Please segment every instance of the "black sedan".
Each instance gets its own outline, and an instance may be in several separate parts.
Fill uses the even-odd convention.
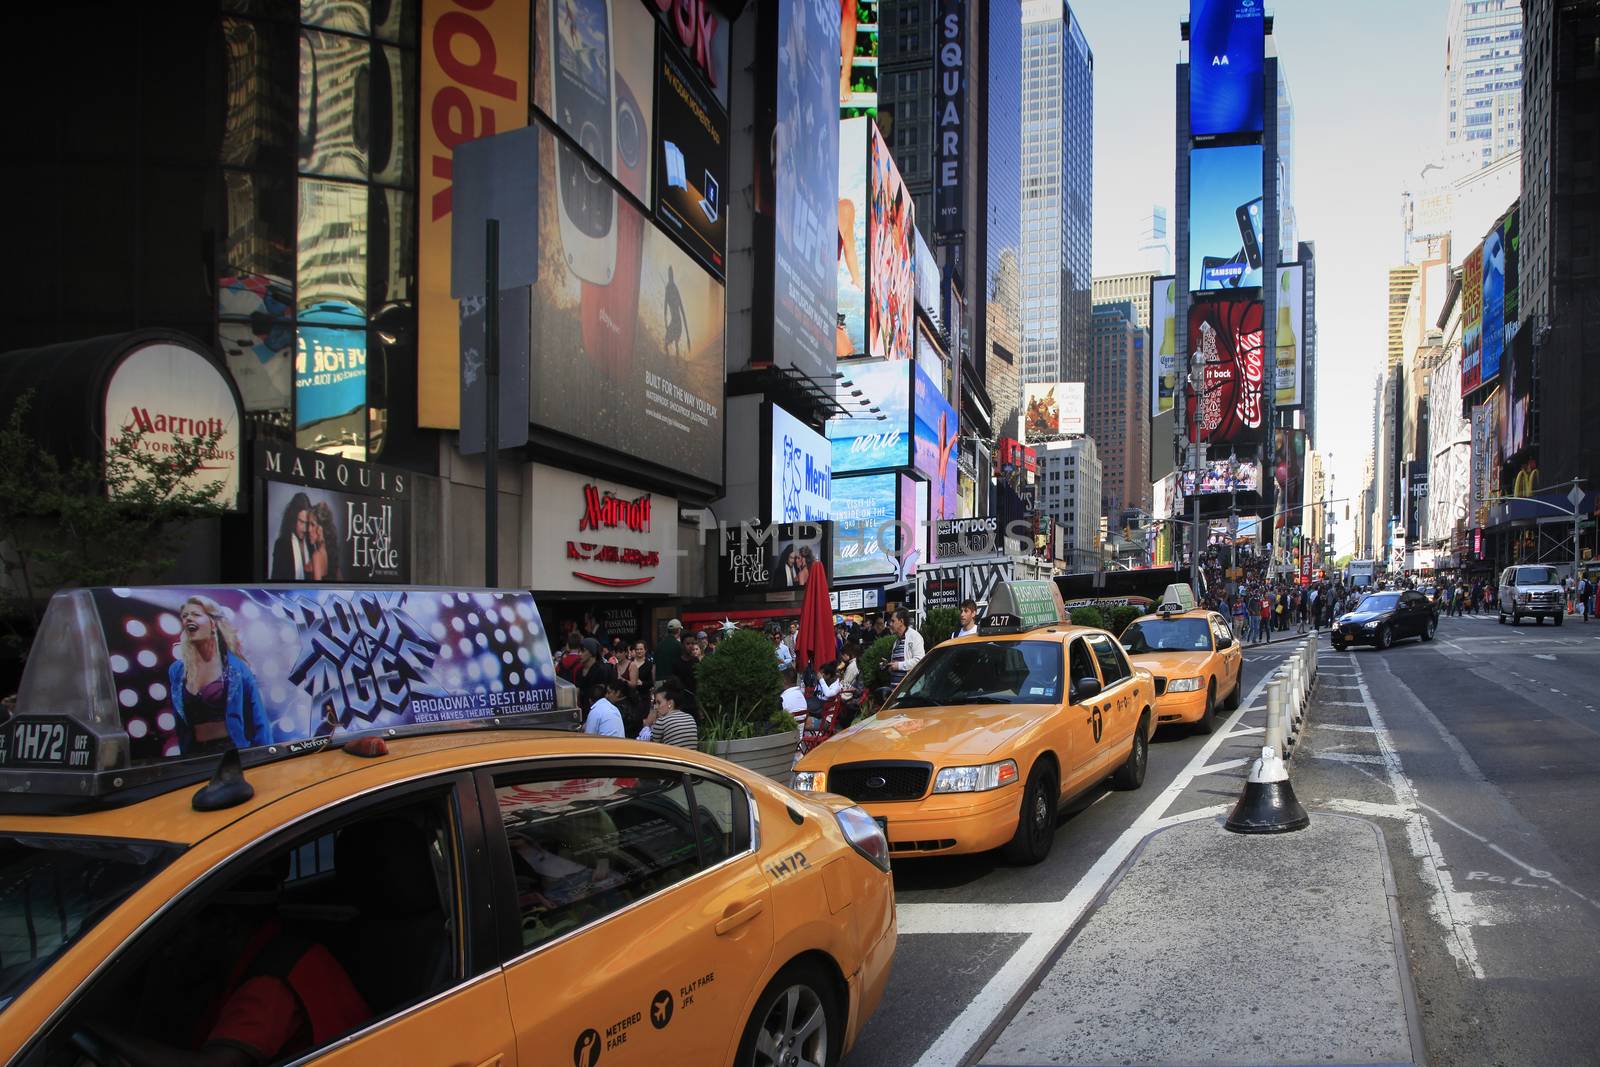
[[[1409,591],[1385,591],[1365,596],[1355,610],[1339,617],[1335,622],[1331,636],[1334,649],[1338,652],[1351,645],[1365,644],[1387,649],[1398,640],[1415,636],[1426,642],[1432,639],[1437,628],[1438,610],[1421,592]]]

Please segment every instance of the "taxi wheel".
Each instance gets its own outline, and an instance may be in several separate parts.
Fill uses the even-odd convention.
[[[1148,756],[1148,746],[1146,734],[1146,720],[1142,717],[1134,734],[1132,747],[1126,761],[1114,774],[1112,780],[1113,787],[1119,790],[1134,790],[1140,788],[1145,778]]]
[[[801,1064],[832,1065],[842,1055],[843,1023],[833,982],[817,963],[799,959],[782,969],[765,988],[745,1029],[736,1061],[737,1067],[797,1067]]]
[[[1005,858],[1011,863],[1021,866],[1037,864],[1047,856],[1053,844],[1056,827],[1059,793],[1054,774],[1049,764],[1041,760],[1031,769],[1025,788],[1017,829],[1012,840],[1004,847]]]
[[[1209,684],[1206,698],[1205,709],[1201,718],[1194,723],[1192,728],[1194,733],[1207,736],[1215,731],[1215,680],[1213,679]]]

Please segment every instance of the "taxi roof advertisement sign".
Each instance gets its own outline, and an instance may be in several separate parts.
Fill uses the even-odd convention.
[[[136,761],[321,739],[334,741],[353,733],[554,710],[556,701],[553,663],[533,597],[520,592],[368,587],[257,587],[164,587],[92,590],[121,722]]]

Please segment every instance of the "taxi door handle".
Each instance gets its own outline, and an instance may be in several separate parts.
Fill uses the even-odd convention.
[[[729,911],[714,926],[715,933],[720,936],[728,934],[756,918],[764,911],[765,901],[758,900],[735,910]]]
[[[504,1054],[499,1054],[478,1064],[477,1067],[503,1067],[504,1061]]]

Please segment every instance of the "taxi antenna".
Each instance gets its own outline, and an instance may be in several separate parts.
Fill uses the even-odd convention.
[[[221,810],[247,802],[254,796],[253,786],[244,778],[239,751],[235,748],[224,752],[209,782],[193,795],[191,803],[194,810],[204,812]]]

